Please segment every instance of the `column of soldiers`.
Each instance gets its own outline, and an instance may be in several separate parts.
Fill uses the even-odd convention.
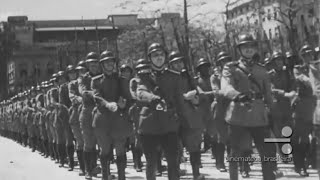
[[[29,146],[33,151],[38,151],[46,158],[50,158],[62,167],[68,163],[69,171],[73,171],[75,166],[74,153],[76,154],[80,171],[79,175],[89,179],[101,172],[103,180],[115,179],[110,170],[110,163],[117,163],[117,179],[122,180],[126,179],[125,170],[127,166],[126,152],[131,149],[135,171],[142,172],[143,164],[141,160],[143,154],[146,160],[146,179],[155,180],[165,169],[161,163],[164,157],[167,162],[168,179],[175,180],[184,175],[180,165],[184,160],[184,149],[188,151],[194,180],[204,180],[204,176],[200,174],[202,153],[210,149],[217,169],[221,172],[227,172],[225,154],[228,155],[230,180],[237,180],[239,172],[244,179],[250,176],[250,162],[235,157],[250,157],[253,153],[253,147],[256,147],[261,158],[263,179],[270,180],[282,175],[276,161],[263,161],[264,157],[275,158],[279,153],[284,163],[289,163],[289,155],[283,151],[282,144],[264,143],[265,138],[275,137],[279,138],[283,137],[282,128],[289,125],[293,130],[292,141],[294,170],[302,176],[308,176],[307,170],[310,164],[315,169],[320,159],[320,148],[316,148],[320,132],[319,108],[320,104],[320,70],[318,52],[307,45],[302,47],[298,57],[288,53],[275,52],[262,63],[257,48],[257,42],[251,35],[241,35],[237,47],[241,58],[236,61],[225,51],[219,53],[213,64],[207,60],[202,58],[198,61],[195,68],[198,74],[195,78],[187,69],[184,56],[176,51],[169,53],[158,43],[153,43],[148,50],[148,59],[138,59],[135,69],[127,65],[117,67],[117,60],[112,52],[106,51],[99,54],[92,52],[87,55],[85,60],[79,62],[77,66],[69,65],[65,71],[60,71],[53,75],[51,79],[40,84],[1,103],[0,129],[1,135],[15,140],[24,146]],[[96,164],[99,158],[101,168]]]

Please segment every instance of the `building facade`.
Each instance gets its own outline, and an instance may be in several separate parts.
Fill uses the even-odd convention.
[[[260,41],[265,42],[263,45],[263,49],[265,53],[280,49],[283,51],[289,51],[287,50],[295,51],[303,44],[308,43],[317,46],[319,43],[318,33],[314,23],[317,18],[316,7],[317,0],[241,0],[231,4],[227,12],[227,21],[230,32],[230,39],[236,41],[238,35],[246,32],[250,32],[256,36]]]
[[[43,21],[29,21],[26,16],[16,16],[14,17],[8,17],[8,21],[2,23],[3,30],[12,35],[10,38],[6,35],[6,39],[10,39],[10,46],[7,42],[6,47],[9,47],[7,54],[9,54],[7,58],[0,60],[6,62],[9,96],[21,91],[31,86],[35,86],[41,82],[49,79],[53,73],[65,69],[67,65],[74,64],[83,59],[88,52],[94,51],[98,53],[106,49],[116,51],[116,42],[119,31],[120,30],[107,19],[87,20],[65,20]]]

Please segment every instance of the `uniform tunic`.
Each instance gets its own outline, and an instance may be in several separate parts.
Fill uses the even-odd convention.
[[[95,148],[96,142],[96,137],[95,137],[92,125],[93,118],[92,115],[93,110],[95,106],[95,102],[93,96],[93,92],[91,89],[91,82],[93,77],[89,72],[84,75],[85,76],[80,76],[78,79],[79,88],[79,92],[82,97],[82,103],[79,116],[80,125],[82,132],[84,143],[84,151],[91,151]]]

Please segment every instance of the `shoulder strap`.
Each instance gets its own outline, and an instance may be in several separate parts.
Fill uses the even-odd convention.
[[[257,86],[260,92],[262,92],[262,89],[260,85],[257,81],[253,76],[251,72],[249,72],[240,66],[238,65],[240,64],[236,64],[235,66],[248,76],[249,81],[250,81]]]

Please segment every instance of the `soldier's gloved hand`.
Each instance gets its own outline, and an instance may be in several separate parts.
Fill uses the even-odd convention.
[[[236,96],[233,100],[235,102],[247,102],[251,101],[251,97],[250,99],[249,95],[244,94],[240,94]]]
[[[184,94],[183,95],[185,100],[190,100],[194,99],[197,93],[197,91],[195,90],[191,91],[190,91]]]
[[[106,103],[106,108],[113,112],[116,112],[118,110],[118,106],[117,103],[113,102],[109,102],[111,103]]]
[[[118,107],[122,109],[125,108],[127,100],[126,102],[126,99],[125,99],[121,97],[120,97],[118,102],[117,105],[120,106]]]
[[[276,89],[272,89],[272,91],[274,94],[284,96],[285,95],[285,91],[284,90]]]
[[[155,97],[151,102],[153,104],[157,104],[161,103],[161,99],[162,100],[159,96]]]

